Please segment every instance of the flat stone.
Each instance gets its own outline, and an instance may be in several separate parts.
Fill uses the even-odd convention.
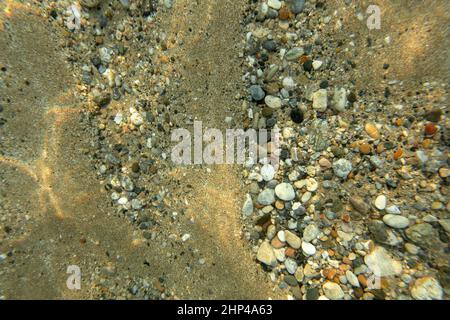
[[[344,293],[342,289],[339,284],[333,282],[327,281],[322,287],[324,293],[327,298],[331,300],[340,300],[344,298]]]
[[[401,214],[401,212],[399,208],[395,205],[392,205],[386,208],[386,212],[389,214],[393,214],[397,215]]]
[[[288,61],[293,61],[299,59],[304,53],[304,52],[303,48],[302,48],[297,47],[290,50],[286,53],[285,58]]]
[[[273,267],[277,266],[277,260],[273,249],[271,245],[267,242],[263,242],[260,247],[257,253],[257,260],[261,262],[268,266]]]
[[[285,237],[286,241],[289,245],[291,247],[295,249],[299,249],[301,247],[302,241],[299,237],[290,231],[285,231]]]
[[[414,299],[419,300],[443,300],[443,290],[440,284],[435,278],[431,277],[424,277],[415,281],[411,289],[411,295]]]
[[[398,229],[403,229],[408,227],[410,222],[409,219],[403,216],[390,214],[386,214],[388,215],[383,216],[383,222],[387,225],[393,228]]]
[[[294,200],[296,195],[295,192],[295,191],[291,184],[287,183],[280,183],[282,184],[278,184],[275,189],[275,193],[277,196],[279,198],[284,201],[290,201]]]
[[[437,230],[434,229],[433,226],[427,223],[420,223],[422,224],[417,224],[410,227],[405,231],[406,236],[413,242],[421,247],[429,249],[430,246],[434,246],[439,240],[439,236]]]
[[[390,276],[399,275],[402,271],[402,266],[400,262],[392,258],[392,257],[387,250],[380,246],[376,246],[371,252],[364,257],[364,260],[366,264],[375,275],[379,277],[386,277]]]

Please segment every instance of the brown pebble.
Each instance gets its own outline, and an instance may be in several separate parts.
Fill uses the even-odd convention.
[[[368,154],[371,152],[371,146],[366,142],[364,142],[359,145],[359,149],[360,153],[367,155]]]
[[[357,276],[358,280],[362,286],[362,287],[366,288],[364,287],[367,287],[367,280],[365,276],[361,274]]]
[[[376,126],[372,123],[369,123],[365,125],[365,130],[366,132],[372,139],[377,140],[380,138],[380,134]]]
[[[275,236],[272,240],[271,243],[272,247],[276,249],[279,249],[285,246],[285,243],[280,241],[278,237],[279,236]]]
[[[279,16],[280,20],[290,20],[292,18],[292,14],[288,8],[286,7],[284,7],[279,10]]]
[[[425,127],[425,135],[428,136],[434,136],[436,134],[437,130],[438,130],[436,125],[430,122],[431,123],[428,123]]]
[[[402,149],[398,149],[394,154],[394,160],[396,160],[400,159],[403,155],[403,151]]]

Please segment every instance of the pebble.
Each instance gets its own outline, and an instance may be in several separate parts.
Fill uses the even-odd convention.
[[[265,103],[269,108],[274,109],[280,109],[282,105],[282,102],[280,98],[278,97],[268,95],[268,96],[265,97]]]
[[[369,212],[370,208],[370,207],[365,200],[360,197],[356,196],[354,196],[349,199],[351,204],[359,213],[366,214]]]
[[[387,225],[393,228],[398,229],[403,229],[408,227],[409,225],[409,219],[405,217],[398,215],[390,214],[386,214],[388,215],[383,216],[383,222]]]
[[[354,287],[360,287],[360,284],[357,277],[352,271],[348,270],[346,272],[346,277],[349,283]]]
[[[320,68],[323,64],[323,62],[318,60],[314,60],[312,63],[312,66],[314,70],[316,70],[320,69]]]
[[[254,207],[253,206],[253,202],[251,197],[250,194],[247,194],[242,209],[242,214],[246,217],[248,217],[252,215]]]
[[[392,257],[387,250],[380,246],[375,246],[371,252],[364,257],[364,261],[365,263],[375,275],[381,277],[385,277],[397,275],[401,274],[402,270],[402,266],[400,262],[392,258]]]
[[[390,214],[399,215],[401,213],[399,208],[395,205],[392,205],[386,208],[386,212]]]
[[[274,203],[275,201],[275,193],[273,189],[265,189],[258,195],[257,202],[262,205],[270,205]]]
[[[292,274],[292,275],[296,273],[298,266],[297,262],[293,259],[289,258],[287,258],[284,263],[285,266],[288,273]]]
[[[291,247],[295,249],[299,249],[300,248],[302,244],[302,240],[296,235],[290,231],[285,231],[285,237],[286,241],[289,245]]]
[[[258,101],[262,101],[265,97],[265,93],[263,89],[258,85],[252,85],[250,88],[250,93],[253,100]]]
[[[411,289],[411,295],[414,299],[419,300],[443,300],[443,290],[440,284],[435,278],[431,277],[422,277],[424,278],[417,279],[414,283]]]
[[[287,183],[280,183],[282,184],[278,184],[275,189],[275,193],[277,196],[279,198],[284,201],[290,201],[294,200],[295,196],[296,196],[295,193],[294,189],[291,184]]]
[[[313,109],[314,109],[321,112],[325,112],[327,108],[328,104],[327,91],[326,89],[320,89],[314,93],[313,96]]]
[[[281,1],[277,0],[268,0],[267,5],[271,8],[276,9],[274,10],[278,10],[280,9],[282,4],[281,5]]]
[[[345,88],[335,88],[333,99],[333,106],[335,110],[339,112],[343,112],[346,110],[347,102],[347,92]]]
[[[298,14],[302,12],[304,8],[305,4],[305,0],[292,0],[291,3],[291,10],[294,14]]]
[[[352,163],[349,161],[345,159],[340,159],[333,163],[333,170],[336,176],[343,179],[346,179],[348,175],[349,175],[353,168],[352,167]]]
[[[283,79],[283,87],[287,90],[289,91],[295,89],[295,84],[294,80],[291,77],[287,77]]]
[[[277,259],[275,255],[274,251],[271,245],[267,242],[263,242],[260,247],[257,253],[257,260],[263,263],[268,266],[273,267],[277,266]]]
[[[285,58],[287,61],[291,61],[299,59],[304,53],[304,52],[303,48],[298,48],[298,47],[290,50],[286,53]]]
[[[375,124],[371,123],[369,123],[365,125],[365,130],[368,135],[375,140],[381,139],[380,138],[380,134],[378,129]]]
[[[311,244],[306,242],[302,242],[302,245],[301,245],[303,253],[307,256],[310,256],[315,255],[316,251],[316,250],[315,246]]]
[[[307,190],[310,192],[315,192],[318,188],[318,182],[313,178],[309,178],[308,180],[307,178],[306,184]]]
[[[144,122],[144,120],[141,114],[139,113],[133,113],[130,118],[132,124],[136,126],[139,126],[143,124]]]
[[[324,293],[327,298],[331,300],[341,300],[343,299],[345,294],[339,284],[329,281],[327,281],[322,287]]]
[[[303,241],[306,242],[310,242],[315,239],[319,236],[320,232],[319,228],[314,224],[310,224],[304,229],[303,234]]]
[[[377,209],[381,211],[385,209],[387,204],[387,197],[384,195],[380,195],[375,199],[374,204]]]
[[[261,175],[264,181],[270,181],[274,178],[275,174],[275,170],[273,166],[269,164],[265,164],[261,169]]]

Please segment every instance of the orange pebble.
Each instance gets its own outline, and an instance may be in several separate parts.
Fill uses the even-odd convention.
[[[403,155],[403,151],[402,149],[398,149],[394,154],[394,160],[396,160],[400,159]]]
[[[438,130],[436,125],[430,122],[431,123],[428,123],[425,127],[425,132],[426,136],[434,136],[436,134],[437,130]]]
[[[366,142],[364,142],[359,145],[359,149],[360,153],[367,155],[368,154],[371,152],[371,146]]]

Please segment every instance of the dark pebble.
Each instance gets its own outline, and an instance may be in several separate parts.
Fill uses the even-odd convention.
[[[306,300],[317,300],[319,297],[319,292],[317,288],[308,288],[306,292]]]
[[[321,81],[320,85],[319,85],[321,89],[327,89],[329,86],[329,84],[327,80],[322,80],[324,81]]]
[[[302,123],[304,119],[304,115],[302,111],[298,109],[294,109],[291,111],[291,115],[290,115],[293,122],[298,124]]]
[[[303,65],[304,70],[307,72],[311,72],[313,68],[313,61],[311,60],[307,60]]]
[[[425,115],[426,120],[430,121],[431,122],[437,123],[441,120],[442,114],[442,110],[438,109],[436,109],[429,112]]]

